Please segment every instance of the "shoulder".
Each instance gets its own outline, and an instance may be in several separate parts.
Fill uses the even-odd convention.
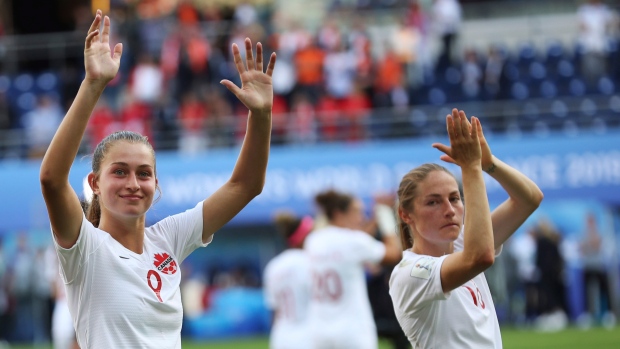
[[[391,280],[395,281],[401,279],[411,279],[411,283],[417,280],[426,280],[430,279],[435,269],[439,267],[443,257],[436,257],[425,255],[420,255],[413,253],[410,251],[404,251],[402,260],[394,269],[391,276]]]

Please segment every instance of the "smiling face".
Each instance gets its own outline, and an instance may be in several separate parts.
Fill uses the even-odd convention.
[[[419,183],[416,189],[412,210],[402,213],[401,216],[413,229],[414,233],[414,244],[422,238],[425,244],[430,244],[438,246],[445,245],[450,243],[457,239],[463,223],[464,207],[460,195],[458,185],[454,177],[443,171],[434,171],[429,173],[427,177]]]
[[[157,185],[157,180],[155,176],[155,160],[151,149],[144,144],[124,141],[118,141],[111,145],[107,151],[100,167],[100,172],[98,176],[91,174],[90,182],[93,183],[93,191],[100,199],[102,217],[110,215],[115,218],[120,219],[143,217],[152,204]]]

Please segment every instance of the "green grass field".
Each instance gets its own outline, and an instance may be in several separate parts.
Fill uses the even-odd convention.
[[[600,329],[596,328],[585,331],[577,329],[570,329],[554,333],[543,333],[527,330],[502,329],[503,343],[505,349],[615,349],[620,349],[620,327],[613,330]],[[268,349],[268,338],[249,338],[245,339],[213,342],[194,342],[186,341],[182,344],[184,349]],[[20,346],[14,345],[10,349],[37,349],[31,346]],[[391,349],[391,346],[386,342],[382,341],[380,344],[380,349]],[[42,349],[46,347],[37,347]]]

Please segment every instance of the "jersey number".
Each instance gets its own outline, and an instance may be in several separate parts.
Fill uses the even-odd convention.
[[[336,271],[328,269],[322,272],[313,272],[313,298],[318,301],[323,302],[335,302],[339,301],[342,295],[342,284],[340,276]]]
[[[471,288],[468,286],[462,286],[464,287],[469,291],[471,295],[475,306],[479,306],[483,309],[485,309],[485,305],[480,291],[477,286],[475,291]]]
[[[286,287],[279,290],[276,294],[276,299],[278,310],[277,314],[279,318],[280,317],[291,319],[294,319],[295,315],[295,301],[293,292],[291,288]]]
[[[162,286],[162,280],[160,275],[154,270],[149,270],[148,274],[147,275],[147,282],[149,286],[155,293],[157,297],[160,302],[164,302],[163,301],[160,294]]]

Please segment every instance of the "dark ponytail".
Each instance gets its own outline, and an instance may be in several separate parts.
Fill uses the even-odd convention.
[[[87,206],[86,215],[87,220],[91,222],[95,228],[99,226],[99,224],[101,216],[101,209],[98,195],[94,194],[93,195],[89,205]]]

